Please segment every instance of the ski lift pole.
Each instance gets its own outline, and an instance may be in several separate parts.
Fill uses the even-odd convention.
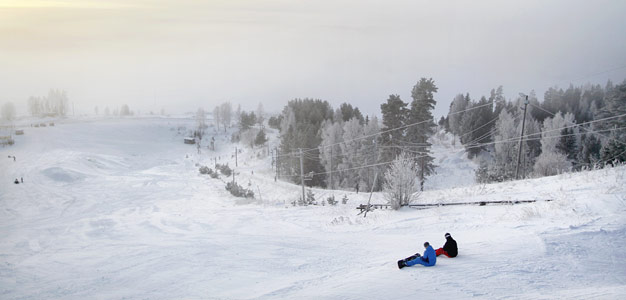
[[[378,172],[375,175],[374,180],[372,184],[372,185],[368,201],[364,215],[364,219],[366,217],[367,213],[370,209],[370,205],[373,192],[373,190],[377,180]]]

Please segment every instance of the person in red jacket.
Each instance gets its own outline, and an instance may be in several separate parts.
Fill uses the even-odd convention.
[[[438,256],[442,254],[445,255],[450,258],[455,257],[458,255],[458,250],[456,241],[451,237],[450,233],[447,233],[444,235],[446,239],[446,242],[443,247],[436,250],[436,256]]]

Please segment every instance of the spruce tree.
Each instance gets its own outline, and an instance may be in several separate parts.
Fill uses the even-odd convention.
[[[386,162],[392,160],[401,153],[401,149],[394,147],[394,142],[401,140],[404,136],[405,129],[394,129],[404,126],[407,112],[407,103],[402,101],[399,95],[390,95],[386,103],[381,104],[382,123],[383,127],[380,131],[386,131],[379,136],[379,144],[384,147],[380,158],[381,161]]]
[[[436,104],[433,94],[437,92],[438,89],[432,79],[421,78],[419,82],[413,87],[411,107],[408,116],[407,125],[411,125],[407,130],[406,136],[407,146],[418,146],[412,155],[416,162],[420,184],[420,190],[423,190],[425,178],[433,173],[435,167],[433,163],[434,159],[431,154],[430,149],[431,145],[428,141],[429,137],[434,134],[434,127],[436,126],[433,120],[432,111]]]
[[[625,162],[626,160],[626,128],[626,115],[609,120],[603,124],[602,128],[612,129],[608,141],[603,147],[601,153],[601,158],[604,163]],[[606,106],[601,112],[600,117],[614,117],[626,114],[626,80],[621,84],[612,87],[612,83],[607,83],[607,96],[605,100]]]

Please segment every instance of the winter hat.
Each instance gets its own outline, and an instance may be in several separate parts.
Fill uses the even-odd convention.
[[[428,247],[429,246],[429,242],[425,242],[424,245],[424,247]]]
[[[445,233],[445,235],[444,235],[446,238],[451,237],[450,233]]]

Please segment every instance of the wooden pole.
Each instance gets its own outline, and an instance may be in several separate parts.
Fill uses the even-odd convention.
[[[369,210],[372,196],[375,184],[373,184],[372,185],[368,202],[364,215],[365,218]],[[377,181],[378,171],[375,175],[374,179],[374,183]]]
[[[302,203],[305,203],[305,191],[303,165],[303,153],[301,148],[299,149],[300,159],[300,169],[302,192]]]

